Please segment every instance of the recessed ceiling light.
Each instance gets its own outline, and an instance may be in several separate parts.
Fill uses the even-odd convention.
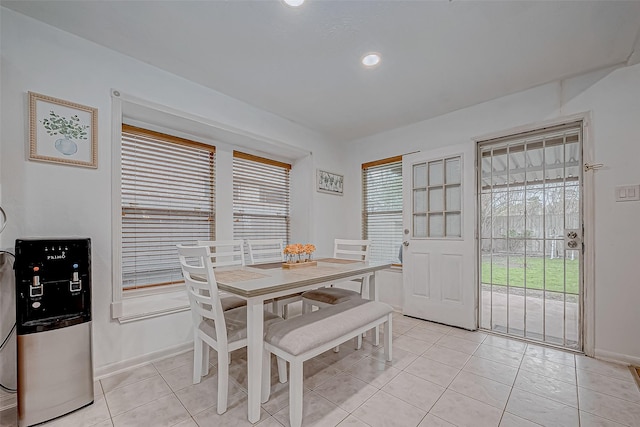
[[[297,7],[301,6],[304,2],[306,0],[283,0],[283,2],[289,6],[293,7]]]
[[[369,53],[364,56],[363,56],[361,61],[364,66],[369,68],[374,67],[380,63],[381,59],[381,58],[380,54],[376,53]]]

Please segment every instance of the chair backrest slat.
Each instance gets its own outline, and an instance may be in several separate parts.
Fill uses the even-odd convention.
[[[215,241],[197,241],[197,245],[209,247],[211,255],[211,261],[214,268],[218,267],[240,265],[245,265],[244,243],[243,240],[219,240]]]
[[[247,242],[250,264],[260,264],[274,262],[280,262],[284,261],[284,255],[283,251],[284,247],[282,239],[249,239]]]
[[[359,260],[364,261],[368,261],[370,253],[371,240],[358,240],[338,239],[334,239],[334,258]]]

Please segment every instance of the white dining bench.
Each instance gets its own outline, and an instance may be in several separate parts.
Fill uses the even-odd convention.
[[[392,307],[384,303],[362,299],[356,299],[273,324],[266,329],[264,344],[261,399],[263,403],[269,399],[271,386],[270,379],[271,353],[289,362],[290,366],[289,387],[290,421],[291,427],[300,427],[302,422],[303,404],[303,362],[337,346],[350,339],[360,337],[363,332],[384,324],[384,350],[386,361],[392,361]]]

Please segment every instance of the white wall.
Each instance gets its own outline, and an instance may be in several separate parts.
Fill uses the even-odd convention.
[[[640,283],[637,267],[640,263],[640,259],[637,243],[640,239],[640,202],[615,203],[613,186],[640,183],[640,65],[614,70],[604,70],[549,84],[471,107],[409,126],[360,140],[349,145],[347,156],[347,191],[360,195],[359,167],[361,163],[415,151],[464,142],[488,134],[575,114],[590,112],[595,161],[606,166],[595,173],[595,323],[595,342],[596,356],[640,363],[640,343],[638,339]],[[349,230],[360,228],[360,196],[349,200],[346,209]],[[395,289],[395,296],[402,292],[401,281],[388,277],[381,280]]]
[[[1,7],[1,109],[0,186],[1,204],[9,216],[9,224],[1,236],[0,247],[12,246],[15,238],[42,236],[86,236],[92,239],[93,259],[94,358],[97,369],[125,360],[129,360],[189,342],[190,315],[186,312],[122,325],[111,319],[112,269],[111,248],[113,244],[111,226],[111,89],[193,115],[206,118],[308,151],[314,155],[296,160],[292,175],[292,237],[294,241],[314,242],[321,253],[330,253],[334,236],[343,235],[345,229],[338,213],[344,211],[345,198],[316,193],[314,185],[315,168],[323,168],[344,174],[333,146],[317,134],[298,125],[100,46]],[[39,93],[98,108],[98,165],[98,170],[27,161],[28,131],[27,91]],[[232,229],[229,201],[231,200],[229,183],[230,151],[219,152],[220,172],[226,170],[227,176],[217,175],[222,191],[218,195],[218,208],[228,230]],[[224,235],[225,224],[219,223],[218,232]]]

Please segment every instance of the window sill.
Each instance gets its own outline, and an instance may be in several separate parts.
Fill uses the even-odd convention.
[[[174,291],[144,295],[126,298],[119,302],[112,303],[112,317],[118,320],[120,324],[186,311],[190,309],[188,298],[183,288]]]

